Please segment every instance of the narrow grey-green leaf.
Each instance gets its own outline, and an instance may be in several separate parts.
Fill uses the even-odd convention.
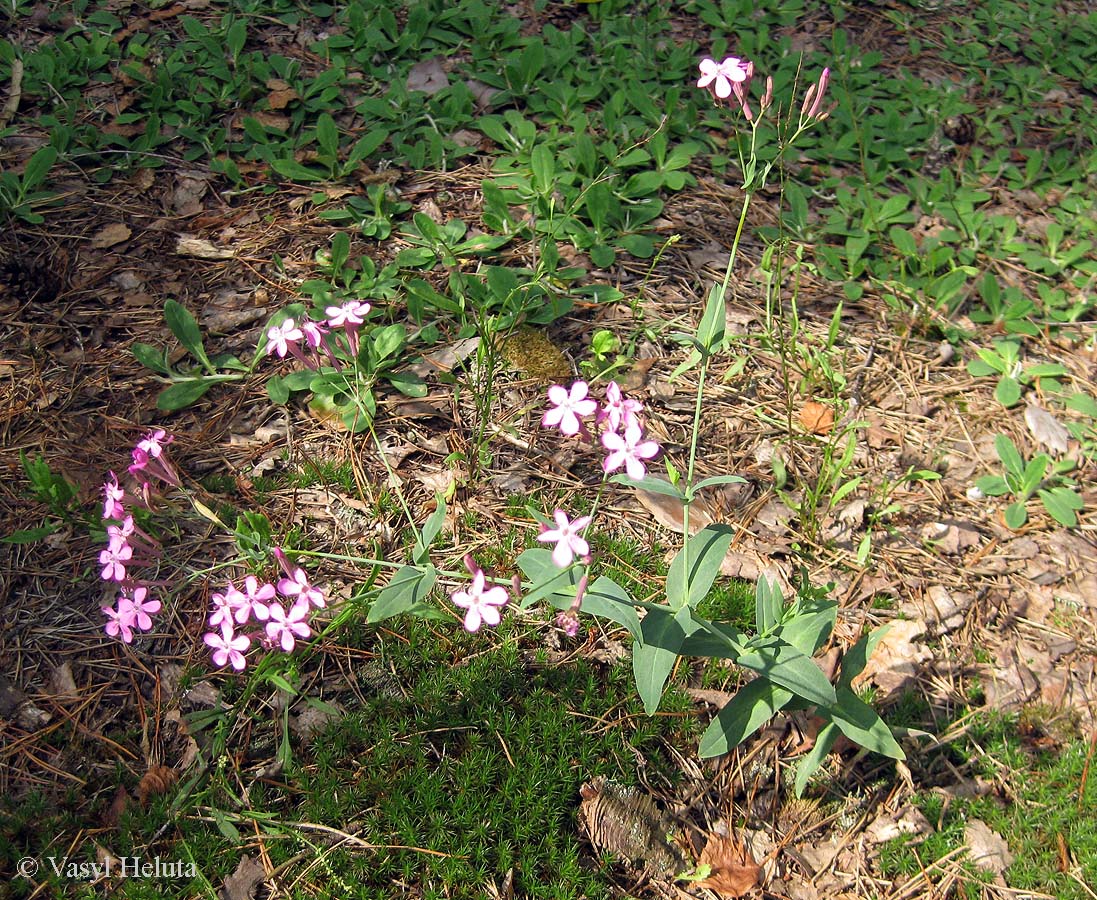
[[[792,692],[776,685],[764,678],[756,678],[737,692],[712,721],[700,741],[699,753],[702,758],[708,758],[726,753],[740,744],[767,722],[794,697]]]

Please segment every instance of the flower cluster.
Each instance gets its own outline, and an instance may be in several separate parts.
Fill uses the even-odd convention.
[[[285,575],[275,584],[260,581],[253,574],[245,577],[242,590],[229,581],[224,591],[211,594],[212,608],[208,618],[209,631],[203,637],[204,643],[211,648],[213,663],[220,667],[228,665],[239,672],[246,667],[245,653],[254,642],[269,648],[278,648],[287,653],[293,651],[298,640],[310,638],[312,634],[308,621],[314,608],[325,608],[326,602],[323,591],[312,585],[303,569],[291,566],[282,550],[277,547],[274,552]],[[249,633],[241,629],[253,622],[257,627]],[[287,609],[279,596],[290,605]]]
[[[750,104],[749,91],[754,72],[754,62],[731,56],[718,63],[708,56],[699,62],[700,76],[696,87],[708,90],[718,104],[734,97],[748,122],[755,122],[755,114]],[[821,121],[827,117],[829,110],[824,110],[822,106],[829,82],[830,69],[825,67],[817,83],[809,86],[800,111],[800,122],[801,128],[813,121]],[[773,77],[767,77],[763,94],[760,103],[760,114],[764,114],[773,102]]]
[[[646,474],[645,462],[658,455],[660,448],[656,442],[643,439],[643,425],[639,415],[643,406],[637,401],[625,398],[616,382],[610,382],[606,387],[605,398],[601,406],[589,396],[589,385],[584,381],[576,381],[569,389],[557,384],[548,389],[548,399],[554,405],[544,413],[542,427],[557,428],[566,436],[582,435],[589,438],[591,433],[583,420],[593,417],[595,424],[601,427],[601,444],[608,452],[602,466],[608,474],[624,466],[629,478],[639,482]]]
[[[281,358],[291,355],[308,368],[315,370],[326,362],[337,370],[342,366],[333,350],[337,349],[353,358],[358,354],[359,332],[371,307],[370,303],[353,299],[325,308],[326,318],[320,321],[313,321],[307,318],[299,322],[292,318],[287,318],[277,325],[270,326],[266,333],[266,351],[268,356],[274,354]]]
[[[616,381],[607,385],[602,405],[589,397],[589,384],[577,380],[569,389],[556,384],[548,390],[548,399],[552,405],[542,417],[542,427],[557,428],[566,436],[582,435],[589,439],[591,434],[584,420],[593,417],[594,426],[601,429],[600,443],[608,452],[603,462],[603,469],[607,474],[624,466],[629,478],[638,482],[646,476],[646,462],[659,454],[660,450],[658,443],[643,438],[642,406],[638,401],[625,397]],[[561,569],[568,569],[575,559],[588,568],[592,561],[590,547],[583,534],[592,521],[590,515],[571,519],[565,511],[558,509],[554,510],[555,529],[544,525],[538,541],[556,544],[552,554],[553,565]],[[557,615],[556,624],[572,637],[577,634],[579,626],[578,613],[588,584],[588,573],[584,572],[577,585],[576,595],[569,608]]]
[[[161,602],[149,596],[149,586],[133,573],[140,569],[150,567],[159,555],[160,543],[140,528],[129,509],[135,504],[148,510],[161,484],[177,487],[182,483],[169,458],[168,445],[175,439],[163,430],[149,431],[133,448],[128,472],[132,483],[128,488],[123,487],[113,471],[103,486],[104,499],[102,517],[106,523],[108,545],[99,553],[100,577],[119,590],[114,605],[100,607],[107,620],[104,627],[107,635],[132,643],[134,631],[144,632],[152,629],[152,616],[161,610]]]

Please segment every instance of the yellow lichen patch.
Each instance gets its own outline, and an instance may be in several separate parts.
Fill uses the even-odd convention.
[[[528,326],[522,326],[516,329],[501,342],[500,355],[524,377],[544,382],[559,382],[570,379],[573,374],[571,366],[567,358],[542,331]]]

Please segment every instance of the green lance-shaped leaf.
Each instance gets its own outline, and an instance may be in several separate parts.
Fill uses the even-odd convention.
[[[377,598],[371,606],[367,618],[367,622],[375,623],[410,610],[420,605],[434,585],[437,577],[437,570],[431,565],[421,567],[415,566],[404,566],[396,571],[386,587],[380,591]]]
[[[217,382],[212,379],[203,379],[199,378],[174,383],[161,392],[157,399],[157,408],[162,411],[170,412],[185,408],[198,400]]]
[[[901,760],[905,759],[905,753],[896,741],[889,728],[874,710],[847,688],[840,687],[837,692],[837,701],[829,711],[833,721],[846,737],[865,748],[890,758]]]
[[[830,721],[817,734],[814,747],[803,757],[798,765],[794,788],[797,797],[802,796],[803,791],[812,775],[823,763],[841,732],[835,723]]]
[[[439,493],[436,497],[436,509],[426,521],[416,539],[415,545],[412,552],[413,562],[420,565],[426,564],[429,560],[430,547],[433,541],[438,535],[445,520],[446,512],[446,506],[444,496]]]
[[[690,610],[686,607],[673,614],[668,610],[664,612],[649,611],[641,623],[642,643],[635,644],[633,650],[633,666],[636,686],[648,715],[654,715],[658,708],[666,683],[684,641],[690,632],[697,627],[690,615]]]
[[[676,610],[688,606],[694,606],[705,597],[719,572],[734,533],[730,527],[722,525],[709,525],[688,540],[671,564],[666,583],[666,591],[669,605]]]
[[[193,356],[212,374],[216,371],[205,351],[201,334],[198,324],[189,311],[175,300],[170,299],[165,302],[164,309],[165,320],[172,333],[184,348]]]
[[[756,623],[757,631],[761,634],[765,634],[775,627],[781,619],[784,607],[784,599],[779,585],[775,580],[771,581],[763,574],[757,581],[755,593],[756,615]]]
[[[699,752],[702,759],[724,754],[740,744],[767,722],[794,697],[792,692],[773,683],[764,678],[757,678],[739,690],[713,719],[700,741]]]
[[[834,689],[813,660],[788,643],[770,638],[765,640],[756,638],[747,645],[746,652],[737,657],[738,664],[753,670],[788,689],[809,702],[826,707],[831,706],[835,701]]]

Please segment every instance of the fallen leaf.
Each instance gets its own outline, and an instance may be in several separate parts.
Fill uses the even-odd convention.
[[[194,216],[203,210],[202,199],[208,191],[209,186],[207,180],[199,176],[187,175],[182,175],[178,177],[170,199],[171,206],[176,213],[182,216]]]
[[[128,240],[132,233],[131,229],[123,223],[114,223],[101,228],[91,240],[90,244],[93,249],[103,249],[111,247]]]
[[[696,886],[714,891],[726,898],[738,898],[753,890],[760,883],[762,870],[744,846],[732,836],[710,835],[698,861],[698,865],[708,865],[713,873],[709,877],[697,882]]]
[[[911,835],[926,835],[934,832],[934,828],[924,814],[916,807],[908,806],[896,813],[881,815],[867,826],[865,833],[870,840],[876,843],[883,843],[902,836]]]
[[[637,488],[635,492],[636,497],[644,508],[648,510],[660,525],[680,534],[683,532],[684,517],[682,503],[676,498],[664,494],[652,492]],[[689,526],[691,534],[695,534],[704,527],[713,523],[713,518],[708,505],[703,499],[696,499],[691,506]]]
[[[932,657],[932,651],[922,643],[915,643],[915,639],[927,631],[924,621],[896,619],[890,623],[887,631],[880,640],[862,672],[853,679],[852,685],[855,689],[869,682],[874,683],[880,690],[878,701],[883,702],[887,697],[900,690],[916,675],[921,664]]]
[[[72,699],[78,695],[78,689],[74,679],[70,662],[64,662],[51,672],[50,687],[54,696],[60,699]]]
[[[1002,874],[1013,862],[1013,856],[1009,851],[1007,842],[982,821],[977,819],[969,821],[965,827],[965,842],[972,862],[979,868],[998,875]]]
[[[266,872],[262,866],[244,854],[241,859],[235,871],[225,879],[224,887],[221,893],[224,900],[253,900],[256,887],[266,879]]]
[[[433,95],[443,90],[449,86],[448,77],[442,65],[442,58],[435,56],[422,61],[414,65],[409,72],[406,83],[408,91],[421,91],[429,95]]]
[[[103,815],[102,820],[103,826],[107,828],[113,828],[117,826],[128,805],[129,797],[125,787],[120,785],[117,790],[110,806]]]
[[[160,796],[169,792],[177,780],[177,775],[174,770],[167,766],[159,765],[151,767],[142,778],[137,789],[137,796],[140,803],[144,806],[150,797]]]
[[[1068,451],[1069,433],[1065,427],[1050,413],[1038,405],[1029,403],[1026,407],[1024,414],[1025,421],[1030,431],[1037,442],[1046,447],[1053,453],[1064,454]]]
[[[234,250],[216,247],[207,240],[185,235],[178,235],[175,251],[178,255],[203,259],[214,260],[231,259],[235,254]]]
[[[798,417],[801,425],[810,433],[820,435],[829,434],[834,424],[834,410],[816,401],[806,401],[801,407]]]

